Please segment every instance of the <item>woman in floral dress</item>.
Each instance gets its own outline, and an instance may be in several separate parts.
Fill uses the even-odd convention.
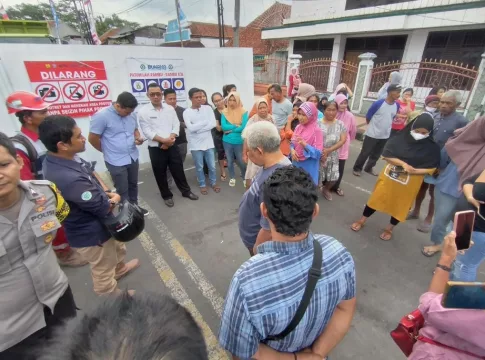
[[[336,118],[338,109],[338,105],[333,101],[326,104],[323,121],[319,125],[323,133],[323,150],[321,158],[321,162],[320,177],[323,185],[321,190],[323,195],[327,200],[331,201],[332,199],[331,189],[339,177],[339,154],[338,149],[344,145],[347,137],[347,130],[343,122]]]

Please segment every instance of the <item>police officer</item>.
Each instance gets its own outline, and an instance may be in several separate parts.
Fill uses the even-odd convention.
[[[51,244],[62,221],[69,211],[68,205],[50,182],[44,180],[20,181],[20,173],[23,163],[12,142],[5,134],[0,133],[0,312],[0,360],[26,360],[35,359],[35,346],[44,345],[46,339],[52,337],[54,328],[67,319],[76,316],[76,308],[67,277],[59,267]]]
[[[26,180],[43,179],[42,168],[42,163],[45,157],[47,150],[38,137],[38,127],[48,114],[49,103],[44,102],[40,96],[26,91],[17,91],[12,93],[7,97],[6,102],[7,109],[9,114],[15,114],[21,124],[20,132],[12,138],[18,156],[22,157],[23,165],[20,172],[20,180]],[[74,267],[86,265],[87,261],[83,260],[79,254],[69,246],[65,234],[63,227],[61,227],[52,243],[53,248],[61,266],[69,266]]]
[[[102,295],[120,291],[117,285],[117,280],[139,266],[139,259],[134,259],[125,263],[126,248],[124,244],[113,239],[103,223],[103,219],[109,216],[115,204],[120,201],[120,195],[110,192],[105,192],[95,177],[88,163],[80,159],[77,154],[84,151],[86,140],[73,119],[65,116],[48,116],[39,127],[39,136],[48,151],[43,167],[44,177],[57,185],[70,207],[70,212],[64,223],[69,244],[78,251],[85,260],[89,261],[91,268],[94,290],[98,295]]]

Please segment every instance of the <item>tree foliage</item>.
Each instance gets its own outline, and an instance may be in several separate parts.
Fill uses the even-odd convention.
[[[50,6],[48,2],[35,4],[23,3],[13,6],[7,8],[7,14],[11,20],[35,20],[39,21],[52,20],[53,18]],[[82,33],[82,27],[79,21],[74,3],[72,0],[60,0],[55,3],[56,12],[59,20],[67,24],[78,31]],[[138,23],[129,21],[121,18],[118,15],[114,14],[110,16],[99,16],[95,18],[97,31],[98,35],[101,35],[111,28],[115,27],[120,28],[126,26],[136,29],[140,26]],[[80,2],[77,6],[80,11]]]

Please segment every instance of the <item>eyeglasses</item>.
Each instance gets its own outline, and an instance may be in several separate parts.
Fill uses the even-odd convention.
[[[162,95],[162,93],[158,93],[160,92],[156,93],[151,93],[147,96],[152,97],[161,97]]]
[[[221,98],[222,99],[214,100],[214,103],[218,103],[224,100]]]

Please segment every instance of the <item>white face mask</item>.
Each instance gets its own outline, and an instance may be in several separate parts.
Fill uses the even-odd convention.
[[[429,134],[423,135],[425,134],[417,133],[411,130],[410,134],[411,134],[413,138],[417,141],[425,139],[429,137]]]
[[[432,107],[426,106],[425,108],[427,112],[428,112],[432,113],[436,111],[437,109]]]

